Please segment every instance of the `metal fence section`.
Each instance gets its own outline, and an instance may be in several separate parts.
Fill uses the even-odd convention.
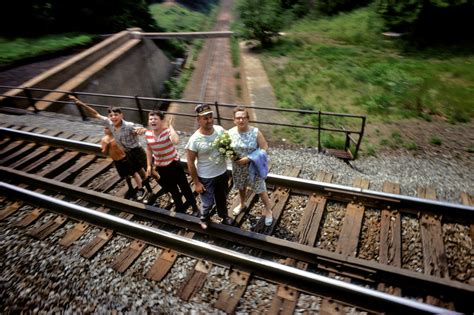
[[[148,112],[152,110],[143,108],[142,101],[153,101],[160,105],[152,109],[159,109],[168,114],[176,116],[194,117],[194,114],[179,112],[167,113],[166,108],[172,102],[180,104],[184,106],[193,106],[198,103],[202,103],[214,106],[215,110],[217,123],[221,125],[223,121],[233,121],[233,117],[225,117],[221,115],[219,108],[232,108],[240,106],[256,111],[278,112],[283,115],[286,114],[312,115],[317,119],[314,119],[312,124],[303,125],[294,123],[285,123],[272,121],[252,120],[250,122],[262,125],[285,127],[299,129],[313,130],[317,131],[317,138],[318,152],[323,152],[345,160],[355,160],[360,149],[361,143],[365,128],[366,120],[366,116],[341,113],[296,109],[273,108],[235,104],[220,103],[216,102],[212,103],[192,100],[180,100],[161,98],[154,98],[150,97],[93,93],[74,91],[67,91],[36,88],[10,86],[0,85],[0,89],[6,90],[17,89],[24,90],[26,96],[10,96],[2,100],[0,107],[0,111],[5,111],[10,112],[15,111],[15,100],[27,100],[30,105],[28,109],[16,111],[32,112],[36,113],[39,111],[35,105],[37,101],[49,102],[65,106],[72,103],[66,99],[66,95],[71,94],[79,98],[83,96],[99,98],[106,98],[135,100],[135,107],[121,107],[122,111],[138,114],[141,123],[146,127]],[[325,148],[322,144],[321,137],[323,132],[342,134],[345,140],[343,148]],[[34,92],[56,92],[65,94],[63,99],[54,101],[45,99],[42,97],[35,97]],[[94,108],[103,112],[110,106],[108,105],[87,102],[87,104]],[[349,119],[355,121],[349,127],[342,125],[341,122],[334,122],[338,119],[342,120]],[[79,106],[78,111],[84,120],[86,120],[86,116]],[[3,91],[0,96],[6,96]]]

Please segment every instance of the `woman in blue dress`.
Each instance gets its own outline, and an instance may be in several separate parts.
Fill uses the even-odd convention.
[[[234,122],[236,126],[229,130],[229,134],[232,140],[232,145],[239,158],[232,162],[232,172],[234,188],[238,189],[240,198],[240,204],[233,211],[233,215],[237,215],[246,207],[247,187],[260,196],[265,207],[264,213],[266,226],[272,225],[273,221],[272,206],[266,189],[265,179],[257,175],[251,180],[249,173],[249,168],[251,161],[248,155],[259,149],[265,153],[268,149],[268,145],[262,133],[255,127],[249,126],[249,115],[247,109],[240,106],[234,109]]]

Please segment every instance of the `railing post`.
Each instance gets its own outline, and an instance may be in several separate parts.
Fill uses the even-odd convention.
[[[81,106],[80,106],[76,104],[76,106],[81,116],[83,121],[87,121],[88,119],[88,118],[85,114]],[[75,97],[78,98],[76,93],[74,92],[70,93]]]
[[[354,159],[356,159],[358,154],[358,152],[360,148],[361,141],[365,130],[365,125],[366,117],[362,117],[362,125],[361,130],[359,136],[358,142],[357,142],[355,151],[354,155]]]
[[[135,99],[137,108],[139,112],[139,116],[143,126],[147,126],[147,121],[144,116],[143,113],[143,109],[142,109],[140,101],[138,95],[135,95]]]
[[[345,146],[344,150],[347,152],[348,149],[350,149],[350,137],[349,139],[350,134],[349,132],[345,132],[346,137],[345,140]]]
[[[38,113],[39,111],[36,107],[35,102],[32,96],[31,92],[28,88],[24,88],[25,94],[27,97],[30,104],[33,108],[35,113]]]
[[[321,153],[321,110],[319,110],[318,113],[318,127],[317,125],[318,129],[318,153]]]
[[[216,100],[214,104],[215,105],[217,118],[217,124],[220,125],[221,125],[221,120],[219,110],[218,103]]]

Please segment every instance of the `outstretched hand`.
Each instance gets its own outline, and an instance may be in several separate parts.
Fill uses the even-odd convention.
[[[136,128],[134,129],[134,133],[137,135],[141,135],[146,134],[144,133],[148,130],[146,128],[140,127],[141,128]]]
[[[68,94],[69,101],[70,100],[74,102],[79,102],[79,99],[76,97],[72,95]]]
[[[167,121],[168,127],[168,128],[173,127],[173,117],[169,117]]]

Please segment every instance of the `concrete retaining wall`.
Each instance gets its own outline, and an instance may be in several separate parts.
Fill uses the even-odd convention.
[[[149,97],[159,97],[164,87],[164,83],[170,76],[173,70],[173,65],[160,49],[149,39],[137,37],[132,29],[117,34],[101,42],[82,53],[71,58],[21,85],[23,87],[54,89],[65,91],[87,92],[120,95],[135,95]],[[36,107],[41,110],[56,111],[76,115],[80,114],[75,105],[71,103],[66,104],[58,101],[67,101],[67,94],[58,92],[53,92],[48,94],[40,92],[33,92],[33,97],[44,99],[35,103]],[[86,96],[79,96],[84,102],[136,108],[136,100]],[[20,108],[27,108],[30,104],[25,100],[11,98],[2,102],[2,105],[13,106]],[[142,109],[152,109],[156,105],[154,101],[141,101]],[[140,117],[134,112],[124,111],[127,119],[139,121]],[[20,90],[12,90],[6,93],[12,96],[25,94]],[[107,109],[99,109],[100,113],[105,113]]]
[[[150,39],[141,39],[140,43],[128,50],[122,55],[103,67],[100,71],[96,71],[86,80],[77,86],[74,90],[84,92],[134,96],[155,97],[160,97],[164,87],[164,83],[170,76],[173,70],[173,65],[160,49]],[[137,108],[136,100],[132,99],[123,99],[93,96],[80,96],[81,99],[87,103],[94,103],[112,106],[119,106],[123,108],[126,120],[141,121],[137,111],[129,111],[125,108]],[[74,104],[68,105],[59,105],[63,108],[61,111],[58,104],[54,110],[69,114],[80,114]],[[151,101],[139,100],[143,109],[152,109],[160,104],[155,101]],[[102,109],[96,109],[102,114],[106,114],[106,108]]]

